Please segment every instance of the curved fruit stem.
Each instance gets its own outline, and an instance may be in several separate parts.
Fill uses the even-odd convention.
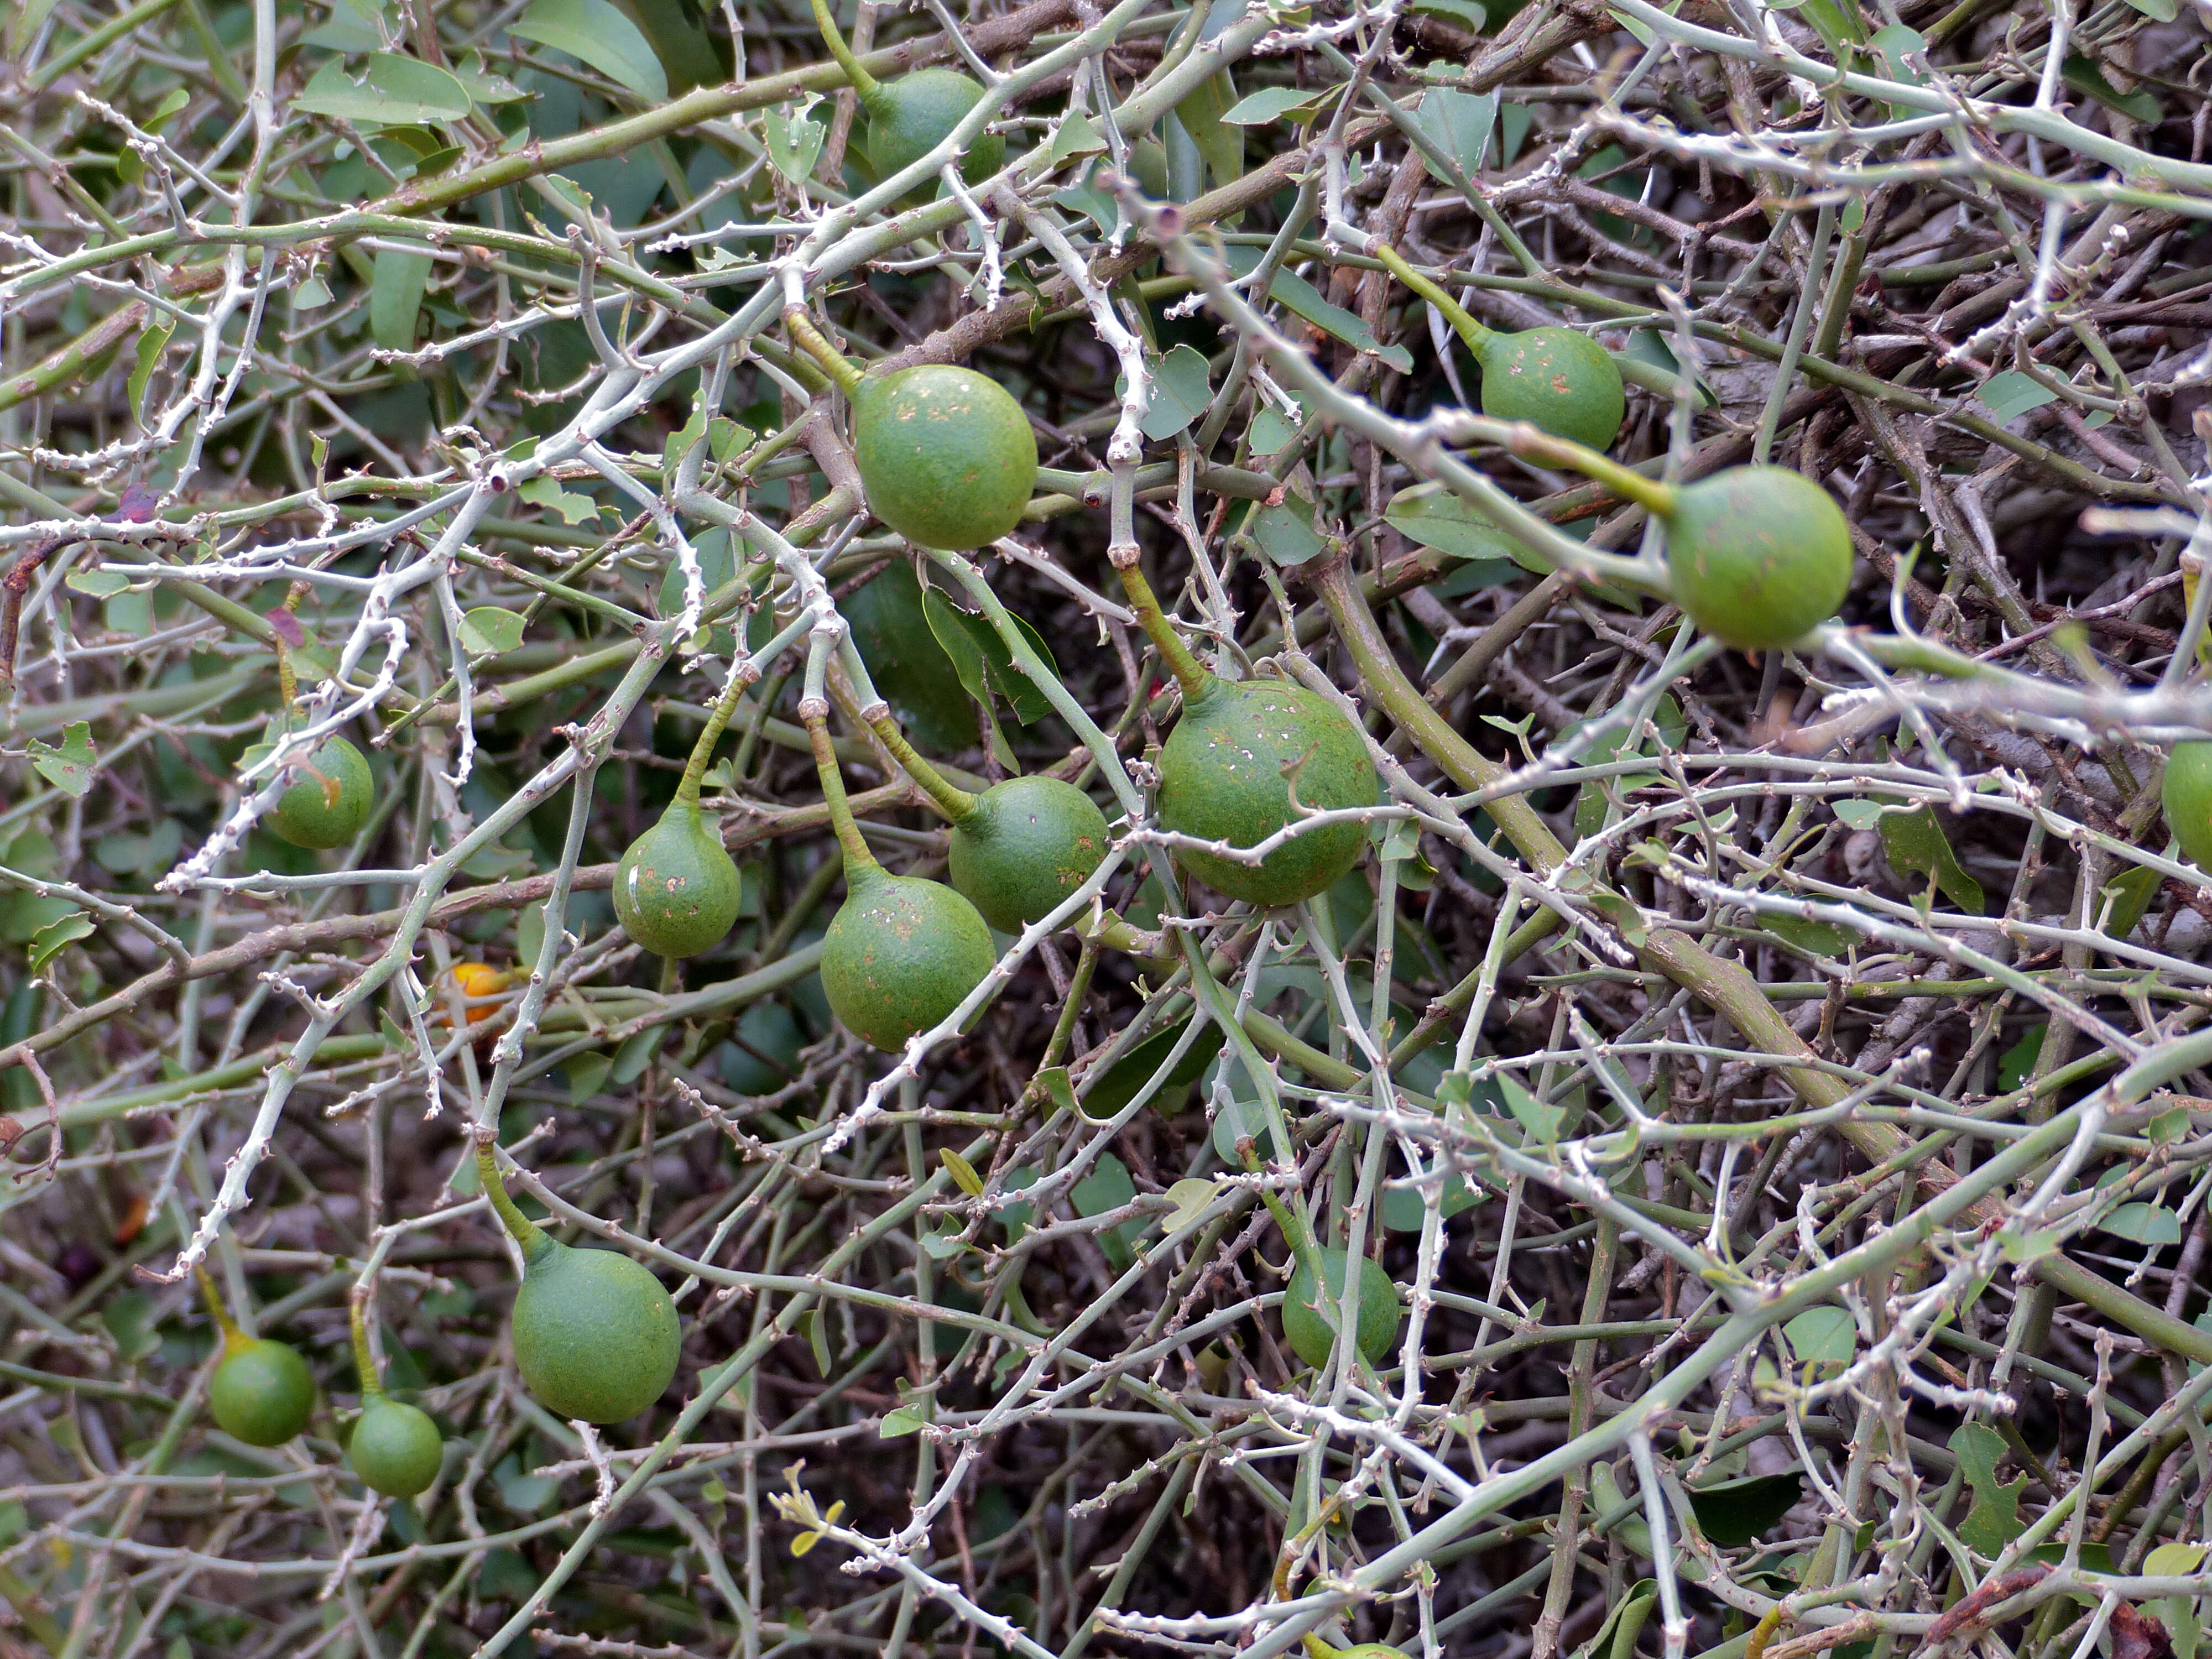
[[[826,711],[808,702],[801,704],[800,716],[807,729],[830,819],[843,856],[848,884],[870,872],[880,872],[881,866],[862,837],[853,816],[826,724]]]
[[[836,349],[818,331],[804,308],[794,306],[786,309],[782,319],[793,341],[815,359],[849,398],[866,378],[864,372]]]
[[[357,1282],[349,1298],[349,1322],[350,1334],[363,1403],[382,1397],[384,1393],[368,1340],[363,1309],[368,1295],[367,1281]]]
[[[535,1257],[548,1242],[546,1236],[515,1206],[507,1193],[496,1165],[490,1135],[481,1133],[477,1145],[477,1162],[481,1186],[492,1206],[510,1235],[522,1249],[526,1261]]]
[[[219,1330],[226,1352],[234,1352],[249,1340],[234,1321],[222,1300],[213,1279],[203,1264],[196,1264],[193,1271],[205,1305]]]
[[[826,0],[812,0],[812,12],[822,38],[832,57],[844,70],[861,102],[872,106],[881,95],[881,84],[860,63],[850,49],[836,22]]]
[[[710,761],[714,748],[733,714],[739,697],[759,677],[759,671],[750,659],[740,657],[733,665],[727,684],[714,706],[706,726],[690,756],[674,799],[696,808],[700,799],[702,777]]]
[[[1496,332],[1476,320],[1439,285],[1419,272],[1378,236],[1370,240],[1368,250],[1399,283],[1428,303],[1436,307],[1479,359],[1485,343],[1496,337]]]
[[[1168,622],[1139,565],[1135,547],[1109,549],[1109,555],[1140,623],[1182,687],[1186,704],[1210,688],[1215,677],[1197,659]]]
[[[894,720],[887,713],[869,722],[896,759],[943,815],[955,824],[965,823],[975,816],[977,797],[949,782],[928,761],[914,750]]]

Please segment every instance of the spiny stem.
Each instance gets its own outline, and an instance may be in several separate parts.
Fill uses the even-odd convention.
[[[802,307],[793,306],[783,313],[784,323],[793,341],[816,360],[849,397],[865,378],[864,372],[836,349],[817,329],[811,317]]]
[[[1497,334],[1472,317],[1442,287],[1413,268],[1380,237],[1371,240],[1368,250],[1399,283],[1438,310],[1480,361],[1484,345]]]
[[[1182,686],[1186,702],[1211,686],[1214,677],[1194,655],[1167,620],[1138,563],[1135,548],[1110,550],[1109,554],[1139,623]]]
[[[965,823],[975,812],[976,797],[951,783],[927,760],[913,749],[895,720],[886,713],[869,723],[913,781],[928,795],[939,811],[955,824]]]
[[[349,1325],[351,1340],[363,1402],[383,1396],[383,1391],[368,1342],[363,1310],[368,1295],[368,1284],[363,1281],[356,1285],[349,1300]]]
[[[734,662],[726,685],[714,707],[707,724],[692,750],[675,795],[677,800],[696,807],[701,793],[701,781],[716,745],[744,690],[758,678],[758,672],[749,659],[741,657]]]
[[[872,104],[880,93],[881,84],[859,61],[848,45],[831,13],[828,0],[811,0],[814,17],[826,47],[845,73],[862,103]]]
[[[827,728],[826,712],[803,705],[799,713],[808,732],[832,826],[842,851],[848,884],[859,874],[882,868],[863,838],[854,820]]]
[[[477,1162],[482,1188],[493,1208],[513,1238],[521,1246],[526,1258],[534,1252],[546,1237],[517,1208],[507,1194],[495,1163],[491,1139],[488,1133],[477,1140]]]

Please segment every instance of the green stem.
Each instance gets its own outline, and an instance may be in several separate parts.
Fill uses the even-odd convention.
[[[784,312],[783,321],[795,343],[814,358],[849,397],[866,378],[863,372],[828,342],[817,328],[805,309],[793,306]]]
[[[701,794],[701,781],[716,745],[750,680],[738,671],[744,659],[733,664],[727,684],[710,712],[709,718],[689,757],[675,797],[678,802],[696,807]]]
[[[350,1334],[363,1403],[382,1397],[383,1391],[368,1343],[362,1309],[367,1292],[366,1283],[357,1285],[349,1302]]]
[[[1190,651],[1165,617],[1135,558],[1134,549],[1129,549],[1127,564],[1115,563],[1122,584],[1140,623],[1180,684],[1187,704],[1210,687],[1214,678]]]
[[[1369,245],[1370,252],[1398,282],[1431,305],[1437,307],[1480,362],[1485,344],[1497,334],[1472,317],[1442,287],[1420,273],[1378,237]]]
[[[880,865],[861,836],[853,817],[836,757],[830,743],[825,720],[818,714],[805,719],[832,826],[842,849],[848,885],[872,872],[881,872]]]
[[[521,1248],[526,1261],[538,1254],[546,1241],[546,1236],[514,1206],[499,1174],[489,1138],[477,1141],[477,1161],[481,1186],[492,1206],[510,1235]]]
[[[945,817],[957,825],[966,823],[975,813],[977,798],[951,783],[912,747],[896,721],[887,714],[870,722],[885,746]]]
[[[827,0],[812,0],[812,13],[826,48],[845,73],[862,103],[872,106],[881,92],[881,84],[859,61],[848,45],[831,13]]]

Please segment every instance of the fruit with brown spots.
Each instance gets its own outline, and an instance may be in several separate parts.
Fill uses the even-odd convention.
[[[313,850],[328,850],[351,842],[367,823],[374,804],[374,783],[368,762],[358,748],[343,737],[333,734],[308,753],[288,762],[292,781],[279,796],[267,822],[271,832],[289,844]],[[269,752],[271,744],[256,744],[246,750],[241,763],[250,766]]]
[[[697,802],[678,798],[654,826],[639,836],[623,854],[617,869],[612,897],[618,917],[631,937],[647,950],[665,957],[684,958],[699,955],[720,943],[733,926],[740,904],[741,878],[718,833],[708,826]]]

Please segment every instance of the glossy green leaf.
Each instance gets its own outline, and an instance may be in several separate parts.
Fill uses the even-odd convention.
[[[72,797],[82,799],[90,790],[99,762],[90,738],[89,723],[78,720],[65,726],[63,743],[56,747],[33,737],[26,745],[34,769],[51,784]]]
[[[471,653],[478,655],[513,651],[521,644],[525,630],[524,618],[519,613],[495,607],[478,607],[464,613],[460,632],[464,645]]]
[[[1700,1529],[1710,1541],[1728,1548],[1751,1544],[1778,1524],[1802,1496],[1802,1472],[1790,1472],[1725,1481],[1689,1490],[1690,1501]]]
[[[1083,1115],[1096,1121],[1106,1121],[1120,1115],[1168,1058],[1189,1024],[1188,1021],[1146,1038],[1097,1078],[1081,1098]],[[1226,1038],[1217,1025],[1200,1035],[1166,1077],[1148,1103],[1164,1116],[1181,1111],[1191,1085],[1197,1082],[1222,1048]]]
[[[1990,376],[1977,392],[1977,399],[1990,411],[1996,424],[2004,425],[2021,415],[2054,401],[2057,395],[2031,377],[2021,372],[2007,370]]]
[[[398,249],[380,249],[375,255],[369,310],[370,331],[376,343],[386,349],[398,352],[412,351],[416,344],[419,315],[433,262],[428,255]]]
[[[521,17],[507,25],[512,33],[568,53],[649,102],[664,103],[670,94],[665,72],[638,26],[607,0],[533,0]]]
[[[1146,437],[1155,441],[1165,441],[1187,429],[1206,410],[1212,397],[1207,362],[1204,356],[1188,345],[1179,344],[1152,365],[1151,394],[1140,427]]]
[[[340,58],[325,64],[291,101],[293,110],[373,125],[454,122],[466,118],[473,103],[461,80],[445,69],[396,53],[380,52],[370,54],[353,69]]]
[[[40,927],[31,937],[29,963],[33,974],[42,973],[56,956],[70,944],[92,936],[98,929],[89,915],[80,910],[73,910]]]
[[[1933,808],[1925,805],[1906,811],[1892,811],[1883,813],[1879,826],[1890,865],[1902,876],[1917,876],[1929,882],[1969,915],[1982,915],[1986,902],[1982,886],[1961,867]]]

